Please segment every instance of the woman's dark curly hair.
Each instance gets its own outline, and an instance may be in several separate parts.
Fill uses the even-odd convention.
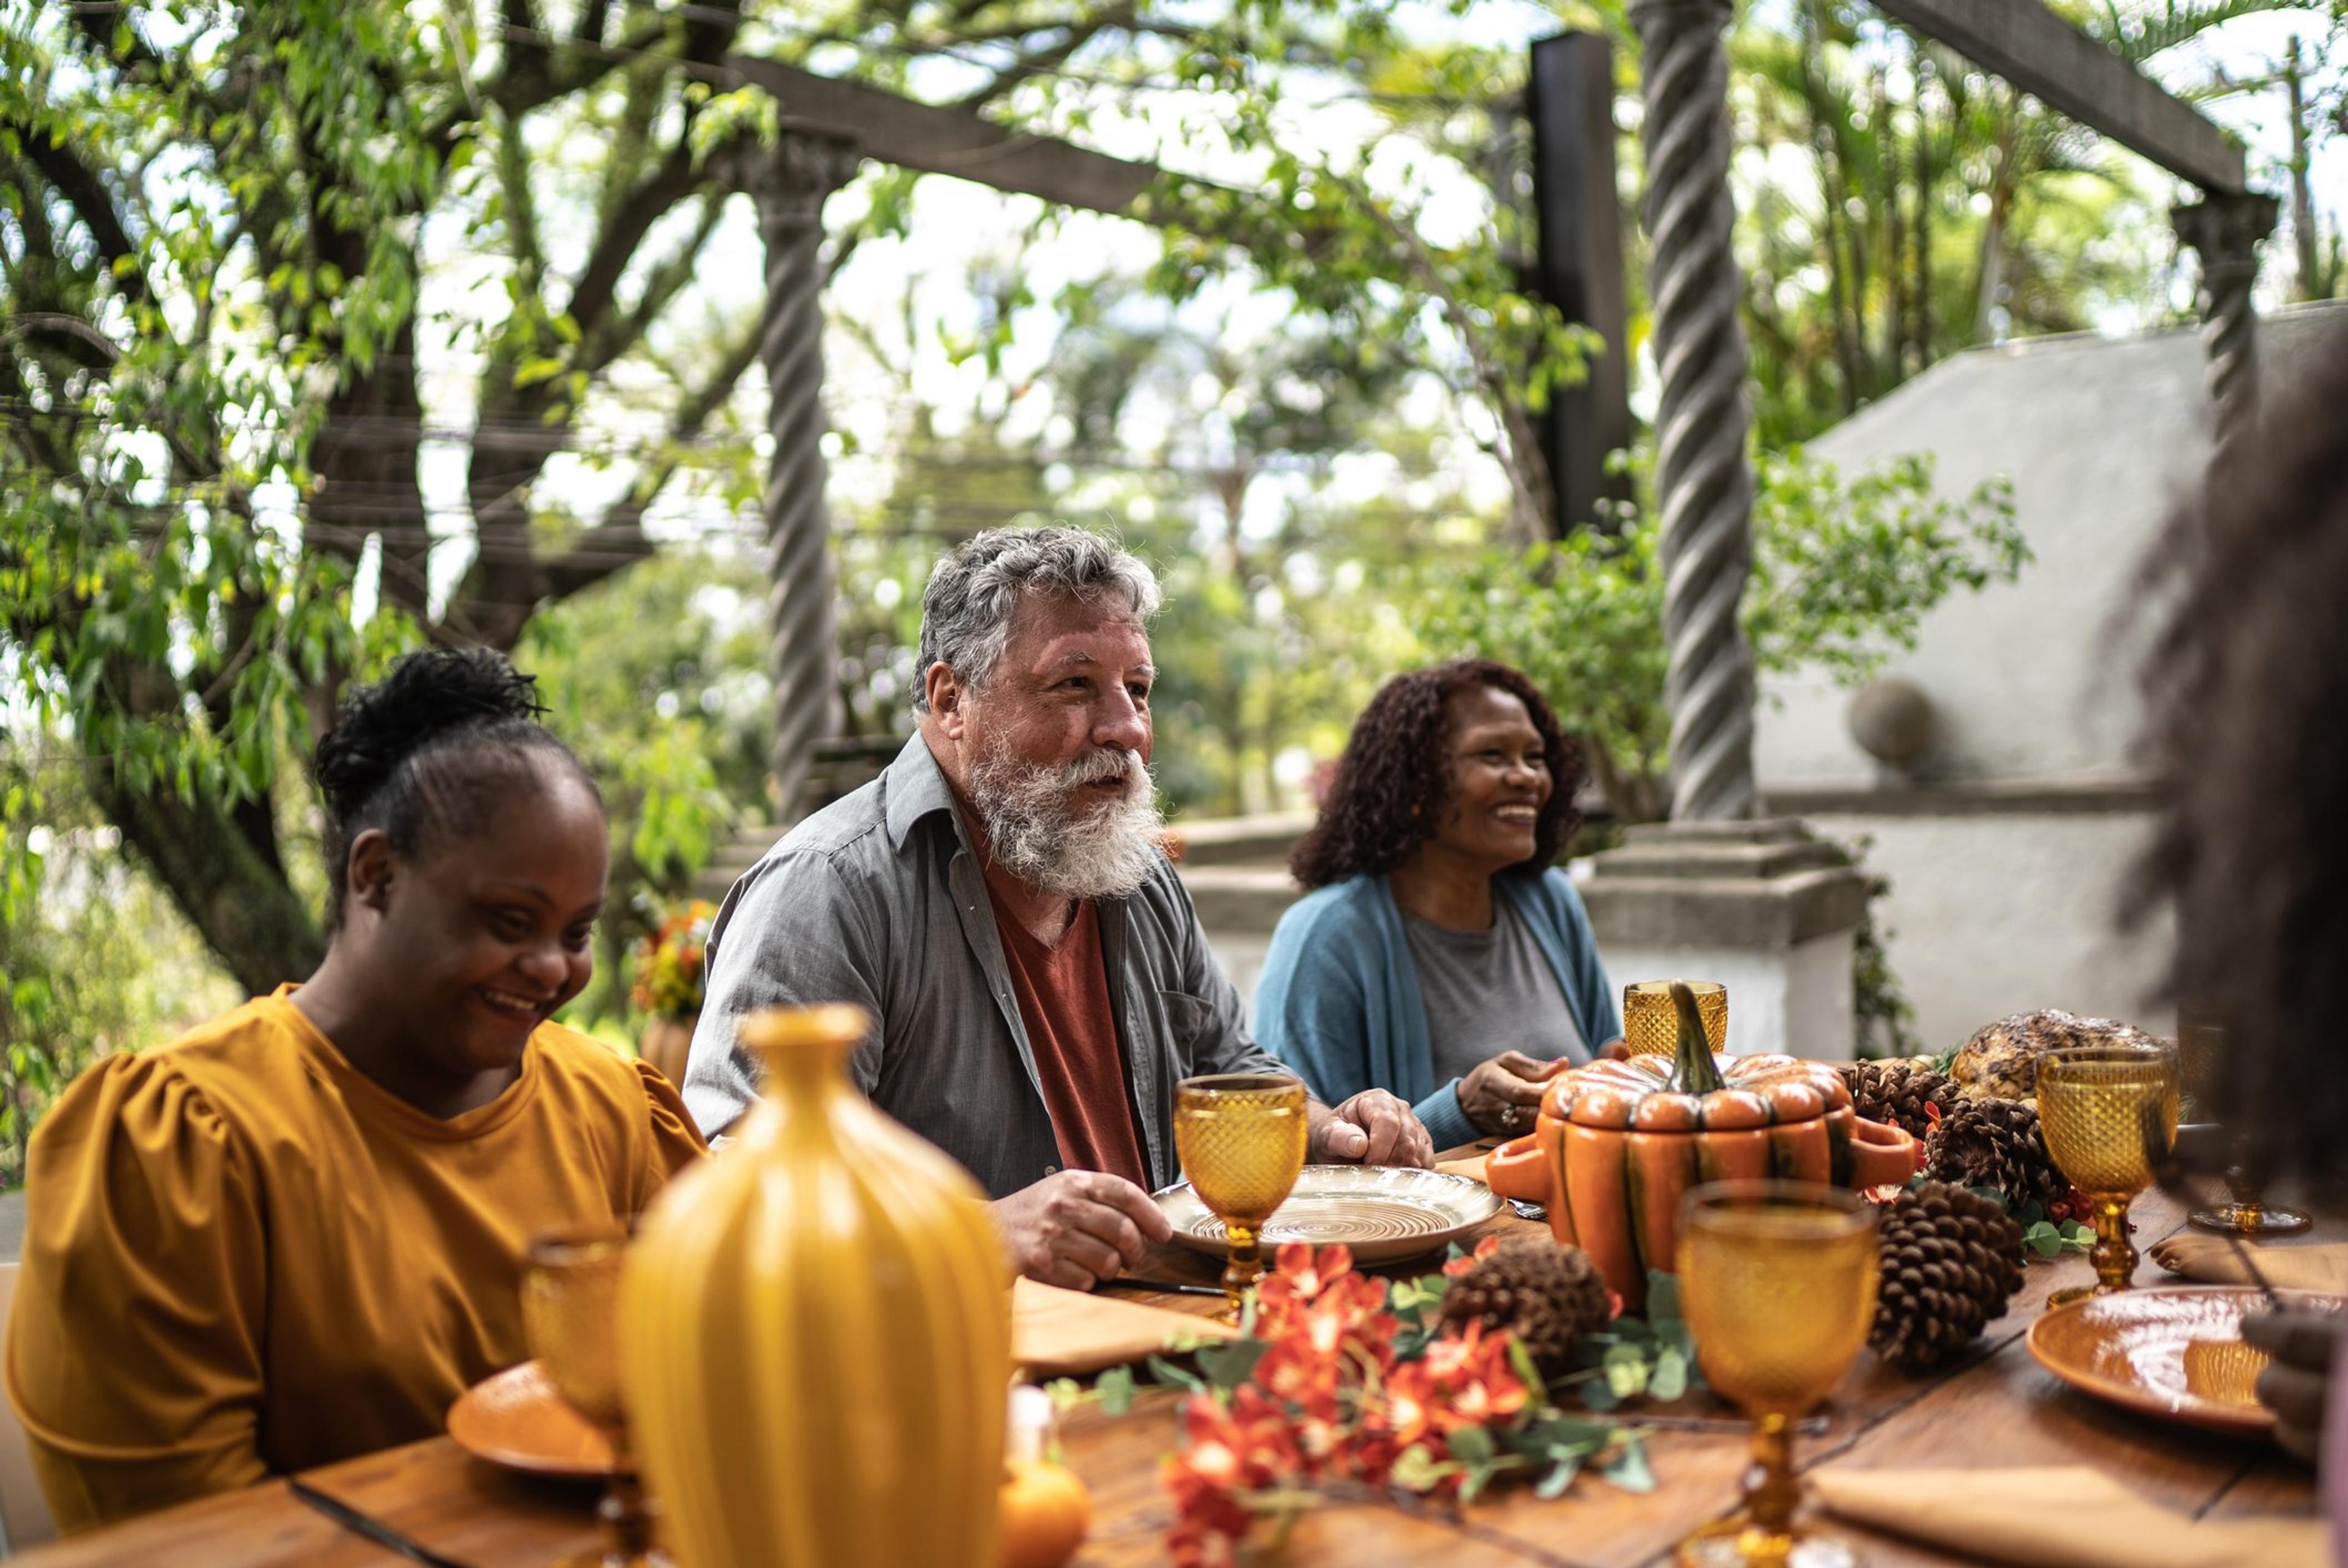
[[[1512,667],[1490,661],[1461,659],[1394,677],[1378,691],[1357,720],[1316,823],[1292,855],[1291,872],[1308,889],[1396,869],[1434,836],[1450,803],[1448,701],[1457,692],[1472,685],[1487,685],[1520,698],[1543,742],[1553,788],[1536,822],[1536,851],[1524,865],[1543,867],[1554,863],[1581,821],[1574,799],[1583,777],[1580,747],[1561,733],[1549,704],[1529,677]]]
[[[2228,1033],[2217,1108],[2222,1118],[2256,1132],[2275,1169],[2348,1188],[2348,331],[2334,329],[2290,363],[2301,372],[2280,397],[2270,360],[2270,400],[2262,424],[2218,457],[2203,485],[2171,521],[2145,575],[2146,587],[2166,591],[2163,627],[2145,668],[2151,757],[2168,794],[2138,891],[2169,901],[2176,914],[2175,996],[2219,1019]]]

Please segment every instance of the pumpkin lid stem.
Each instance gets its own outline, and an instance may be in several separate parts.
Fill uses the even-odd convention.
[[[1672,1091],[1702,1095],[1723,1090],[1725,1085],[1704,1029],[1693,990],[1684,982],[1673,979],[1669,985],[1677,1010],[1679,1022],[1673,1070],[1667,1087]]]

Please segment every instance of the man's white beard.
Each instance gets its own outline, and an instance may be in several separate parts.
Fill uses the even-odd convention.
[[[1138,752],[1119,748],[1098,751],[1062,767],[1032,764],[999,753],[973,765],[968,785],[994,859],[1004,870],[1044,893],[1068,898],[1114,897],[1133,894],[1151,876],[1160,857],[1163,823],[1148,770]],[[1097,804],[1080,800],[1078,791],[1086,784],[1121,775],[1128,781],[1125,795]]]

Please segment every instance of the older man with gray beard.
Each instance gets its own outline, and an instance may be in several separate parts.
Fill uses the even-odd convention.
[[[1288,1071],[1248,1038],[1239,998],[1210,953],[1192,906],[1159,845],[1161,825],[1150,778],[1152,668],[1145,624],[1160,601],[1157,582],[1141,561],[1082,529],[1050,528],[983,533],[937,565],[923,599],[918,732],[878,780],[801,822],[730,890],[707,945],[707,994],[686,1074],[685,1099],[706,1134],[725,1133],[756,1095],[756,1067],[734,1040],[744,1013],[778,1003],[854,1000],[880,1020],[880,1032],[851,1059],[856,1082],[878,1106],[962,1162],[988,1190],[1009,1248],[1025,1274],[1080,1289],[1114,1275],[1169,1230],[1148,1190],[1174,1181],[1173,1086],[1196,1073]],[[1377,1090],[1312,1112],[1311,1158],[1425,1165],[1432,1159],[1426,1132],[1395,1096]]]

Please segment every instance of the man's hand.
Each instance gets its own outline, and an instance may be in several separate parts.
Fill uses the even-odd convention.
[[[1308,1161],[1431,1167],[1434,1154],[1430,1135],[1407,1105],[1387,1091],[1370,1089],[1333,1108],[1313,1104],[1308,1149]]]
[[[1168,1241],[1172,1232],[1165,1214],[1143,1190],[1121,1177],[1103,1173],[1069,1170],[1050,1176],[989,1204],[1018,1273],[1047,1284],[1086,1291],[1139,1258],[1148,1243]]]
[[[2326,1397],[2343,1321],[2332,1314],[2303,1310],[2250,1314],[2241,1320],[2242,1337],[2251,1347],[2268,1352],[2273,1360],[2259,1375],[2255,1389],[2260,1401],[2276,1412],[2276,1440],[2288,1451],[2314,1463],[2324,1420]]]
[[[1481,1062],[1462,1078],[1455,1092],[1463,1113],[1480,1132],[1507,1138],[1529,1131],[1548,1081],[1571,1064],[1564,1057],[1545,1063],[1513,1050]]]

